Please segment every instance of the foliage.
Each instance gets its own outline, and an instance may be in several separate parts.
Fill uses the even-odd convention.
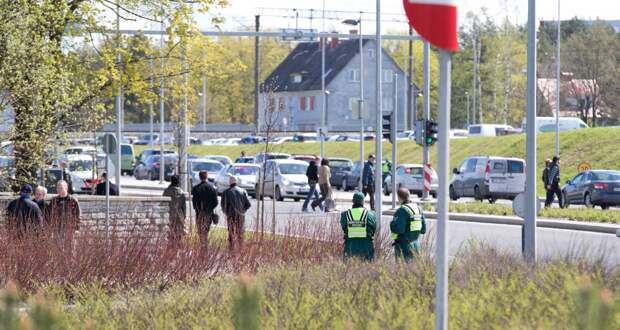
[[[366,328],[371,329],[426,329],[434,327],[435,266],[430,254],[424,253],[412,264],[399,264],[383,259],[373,263],[349,262],[344,264],[339,260],[327,260],[317,263],[293,262],[286,265],[265,267],[253,277],[253,286],[262,289],[246,296],[253,307],[240,313],[251,318],[261,318],[261,328],[296,329]],[[620,300],[617,295],[620,277],[616,270],[575,260],[543,260],[534,268],[517,256],[502,253],[483,245],[473,244],[452,259],[450,268],[449,315],[450,327],[468,329],[488,328],[499,329],[513,328],[614,329],[620,325]],[[45,292],[59,302],[71,302],[71,309],[64,312],[61,319],[63,327],[68,329],[81,328],[86,324],[99,328],[200,328],[237,329],[239,291],[243,286],[236,276],[223,275],[191,284],[179,283],[164,291],[148,285],[132,290],[119,289],[107,294],[96,284],[74,287],[68,295],[58,292],[52,287]],[[260,299],[258,312],[254,303]]]

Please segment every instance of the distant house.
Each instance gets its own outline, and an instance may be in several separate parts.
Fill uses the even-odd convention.
[[[277,130],[314,131],[320,126],[323,101],[321,85],[321,46],[319,42],[298,43],[294,50],[276,68],[261,85],[259,101],[259,124],[263,130],[267,123]],[[364,79],[364,105],[363,109],[364,127],[368,129],[374,129],[376,121],[376,101],[375,90],[376,68],[375,40],[363,40],[364,72],[360,75],[359,39],[341,40],[333,38],[326,43],[325,58],[326,112],[326,125],[329,131],[359,131],[361,123],[359,117],[360,79]],[[404,96],[406,92],[406,83],[404,83],[404,73],[390,56],[383,50],[382,64],[383,84],[382,89],[383,111],[387,113],[396,109],[398,115],[399,127],[403,128],[406,121]],[[397,104],[394,103],[394,74],[398,74],[397,91]]]
[[[592,95],[593,91],[597,91],[596,81],[584,79],[573,79],[572,73],[566,72],[562,72],[561,76],[560,95],[560,115],[567,117],[578,117],[587,114],[590,118],[592,115]],[[537,81],[538,90],[540,91],[542,113],[555,114],[557,103],[557,79],[549,79],[539,78]]]

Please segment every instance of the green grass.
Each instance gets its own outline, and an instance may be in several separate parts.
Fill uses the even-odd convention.
[[[577,172],[577,165],[583,161],[588,161],[596,169],[620,169],[620,128],[590,128],[561,133],[562,181],[572,178]],[[451,140],[450,164],[451,168],[457,167],[463,159],[469,156],[508,156],[525,158],[525,134],[490,138],[479,138],[455,139]],[[226,155],[234,159],[239,156],[241,151],[245,151],[249,156],[265,150],[263,145],[223,146],[199,146],[195,145],[190,147],[190,153],[199,155],[216,154]],[[350,158],[354,160],[359,159],[359,143],[353,142],[331,142],[325,144],[325,155],[335,157],[339,156]],[[555,133],[546,133],[538,135],[537,147],[538,161],[538,177],[540,177],[545,158],[551,158],[554,153]],[[401,163],[405,162],[422,163],[422,149],[412,141],[398,141],[398,160]],[[271,151],[284,152],[295,154],[320,154],[320,143],[288,143],[273,146]],[[375,153],[375,142],[365,142],[365,154]],[[391,157],[391,143],[384,143],[384,156]],[[431,150],[431,163],[436,166],[437,162],[436,153],[436,145]],[[538,180],[537,182],[539,195],[544,195],[544,188]],[[136,153],[144,148],[138,147]]]
[[[607,210],[587,208],[570,209],[550,208],[543,208],[540,213],[540,218],[561,219],[591,222],[603,222],[620,224],[620,211],[614,210]],[[461,213],[469,213],[504,216],[513,216],[512,205],[492,204],[477,202],[471,203],[450,203],[450,212]],[[430,204],[425,204],[425,210],[434,210],[434,206]]]
[[[31,299],[21,322],[28,321],[39,328],[88,329],[344,329],[431,329],[434,325],[435,264],[427,254],[423,254],[413,265],[394,264],[390,258],[373,263],[343,262],[334,260],[316,264],[302,263],[268,267],[253,275],[226,275],[190,284],[179,283],[164,292],[157,288],[157,284],[133,290],[120,289],[113,292],[105,292],[96,283],[75,287],[69,295],[48,286],[37,299]],[[542,261],[534,268],[518,256],[503,254],[487,247],[472,244],[450,263],[449,326],[455,329],[618,329],[620,325],[620,300],[617,296],[620,278],[618,273],[603,266],[573,259]],[[20,299],[13,288],[6,291],[0,303],[0,320],[13,320],[12,328],[18,329],[18,321],[12,311]]]

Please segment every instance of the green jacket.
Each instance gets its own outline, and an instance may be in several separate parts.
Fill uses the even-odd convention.
[[[366,222],[366,238],[348,238],[348,230],[347,211],[341,213],[340,221],[344,236],[344,246],[343,255],[345,260],[351,257],[358,257],[364,260],[371,261],[374,257],[374,250],[373,239],[376,229],[376,217],[374,213],[368,210]]]
[[[417,215],[419,211],[422,219],[422,225],[421,230],[417,231],[410,231],[409,229],[410,220],[410,216],[408,212],[402,204],[401,207],[399,207],[394,215],[393,219],[390,223],[390,228],[392,233],[398,235],[396,241],[397,242],[405,242],[409,243],[414,241],[418,239],[421,234],[426,234],[426,222],[422,212],[420,208],[413,208]]]

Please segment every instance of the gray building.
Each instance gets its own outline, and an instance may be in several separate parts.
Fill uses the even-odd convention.
[[[261,85],[259,101],[259,126],[262,131],[268,125],[278,131],[314,131],[320,126],[323,101],[321,85],[321,46],[319,42],[307,42],[298,44],[282,63],[271,73]],[[376,70],[375,41],[367,39],[363,40],[364,72],[360,75],[359,39],[341,40],[334,38],[326,43],[325,67],[326,105],[326,125],[329,131],[359,131],[361,122],[358,113],[360,93],[360,79],[364,80],[364,106],[362,111],[365,129],[374,129],[376,121]],[[388,113],[396,110],[398,115],[399,129],[404,129],[406,121],[406,85],[404,73],[391,57],[383,50],[382,65],[383,74],[382,103],[383,112]],[[396,105],[394,101],[394,74],[398,75]]]

